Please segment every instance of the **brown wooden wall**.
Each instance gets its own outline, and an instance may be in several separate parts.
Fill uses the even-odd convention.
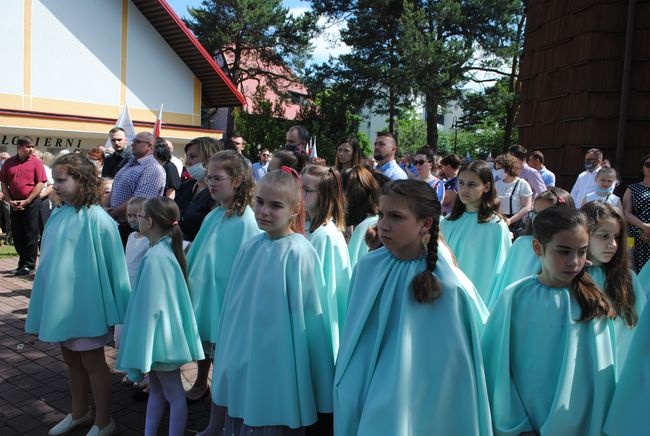
[[[530,150],[539,149],[544,153],[548,168],[556,173],[559,186],[570,190],[577,175],[582,170],[585,151],[592,146],[602,149],[607,159],[615,166],[624,61],[628,0],[527,0],[527,23],[521,69],[520,142]],[[627,118],[625,124],[625,150],[623,166],[617,169],[627,183],[640,178],[640,158],[650,152],[650,6],[650,0],[636,0],[633,35],[630,92]]]

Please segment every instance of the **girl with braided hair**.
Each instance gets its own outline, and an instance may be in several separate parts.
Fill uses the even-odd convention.
[[[439,244],[439,222],[441,207],[435,193],[425,182],[414,180],[391,181],[382,188],[379,204],[378,232],[384,246],[365,255],[357,264],[352,281],[349,304],[338,357],[334,385],[334,417],[335,434],[491,434],[490,415],[479,342],[479,331],[484,321],[479,297],[473,287],[452,264]]]

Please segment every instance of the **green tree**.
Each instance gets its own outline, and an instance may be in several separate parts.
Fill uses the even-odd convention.
[[[508,38],[512,32],[511,25],[521,2],[517,0],[404,0],[404,12],[399,19],[401,26],[400,51],[405,67],[406,76],[416,92],[424,96],[427,124],[427,141],[435,150],[438,141],[437,122],[440,107],[444,107],[451,100],[459,96],[458,89],[468,80],[468,72],[475,66],[474,58],[477,53],[492,53],[504,39]]]
[[[282,0],[204,0],[199,8],[188,8],[190,18],[184,21],[207,50],[221,62],[225,73],[240,90],[242,82],[249,79],[255,79],[277,92],[289,83],[298,81],[297,75],[305,67],[305,63],[311,52],[310,40],[316,29],[316,16],[310,12],[299,16],[290,15],[288,9],[282,6]]]
[[[411,153],[415,153],[420,148],[427,145],[426,138],[426,123],[413,107],[404,110],[396,123],[396,132],[398,139],[400,154]]]
[[[253,107],[251,113],[239,108],[233,112],[234,118],[234,124],[237,132],[247,139],[248,146],[245,152],[252,161],[256,162],[260,148],[267,148],[273,151],[280,148],[284,145],[286,132],[288,126],[288,122],[282,118],[283,114],[283,110],[281,106],[273,103],[265,98],[266,89],[260,86],[253,97]]]

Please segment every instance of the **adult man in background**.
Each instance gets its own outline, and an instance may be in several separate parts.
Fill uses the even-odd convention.
[[[243,155],[243,151],[245,150],[247,143],[244,138],[240,135],[236,134],[231,137],[231,139],[235,147],[235,152],[236,150],[239,154],[243,156],[246,162],[249,166],[249,167],[252,165],[249,159],[247,158]]]
[[[109,156],[105,158],[101,176],[104,177],[114,178],[120,168],[128,162],[130,155],[126,149],[127,145],[127,138],[124,129],[118,127],[114,127],[109,132],[109,136],[114,152]]]
[[[119,170],[114,179],[109,202],[110,206],[109,211],[110,215],[117,221],[124,246],[131,231],[126,219],[126,206],[129,199],[136,196],[150,198],[163,195],[166,181],[166,175],[164,169],[156,160],[153,154],[156,138],[150,132],[141,132],[136,135],[132,142],[132,155],[128,162]]]
[[[378,132],[374,144],[374,157],[377,162],[377,167],[376,169],[392,180],[407,179],[407,174],[400,167],[395,160],[395,158],[397,151],[397,139],[391,132]]]
[[[571,191],[571,195],[577,208],[581,206],[586,195],[596,190],[597,186],[596,179],[596,174],[601,168],[603,157],[602,151],[596,148],[590,148],[586,153],[584,160],[584,166],[585,170],[579,174],[575,183]]]
[[[260,153],[260,160],[252,165],[252,169],[253,175],[256,181],[261,180],[268,172],[268,167],[270,160],[271,155],[269,150],[267,148],[263,148]]]
[[[556,179],[555,174],[546,168],[544,162],[544,156],[541,151],[535,150],[529,155],[528,160],[528,165],[539,172],[545,185],[547,188],[555,186],[555,181]]]
[[[17,140],[17,154],[5,161],[0,172],[0,181],[4,198],[9,204],[11,208],[11,216],[12,234],[16,250],[19,256],[19,260],[15,275],[22,276],[30,274],[35,268],[38,248],[39,230],[40,194],[47,180],[47,176],[42,161],[33,155],[35,148],[32,137],[24,136]]]
[[[521,167],[520,177],[527,181],[533,191],[533,195],[531,201],[534,201],[537,195],[547,190],[546,186],[540,174],[536,169],[532,168],[526,164],[526,159],[527,149],[522,145],[516,144],[508,147],[508,153],[517,159]]]

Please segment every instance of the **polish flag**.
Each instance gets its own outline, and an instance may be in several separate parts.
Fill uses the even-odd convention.
[[[158,115],[158,116],[154,125],[153,132],[152,132],[155,137],[160,137],[161,135],[162,116],[163,112],[163,106],[162,104]]]

